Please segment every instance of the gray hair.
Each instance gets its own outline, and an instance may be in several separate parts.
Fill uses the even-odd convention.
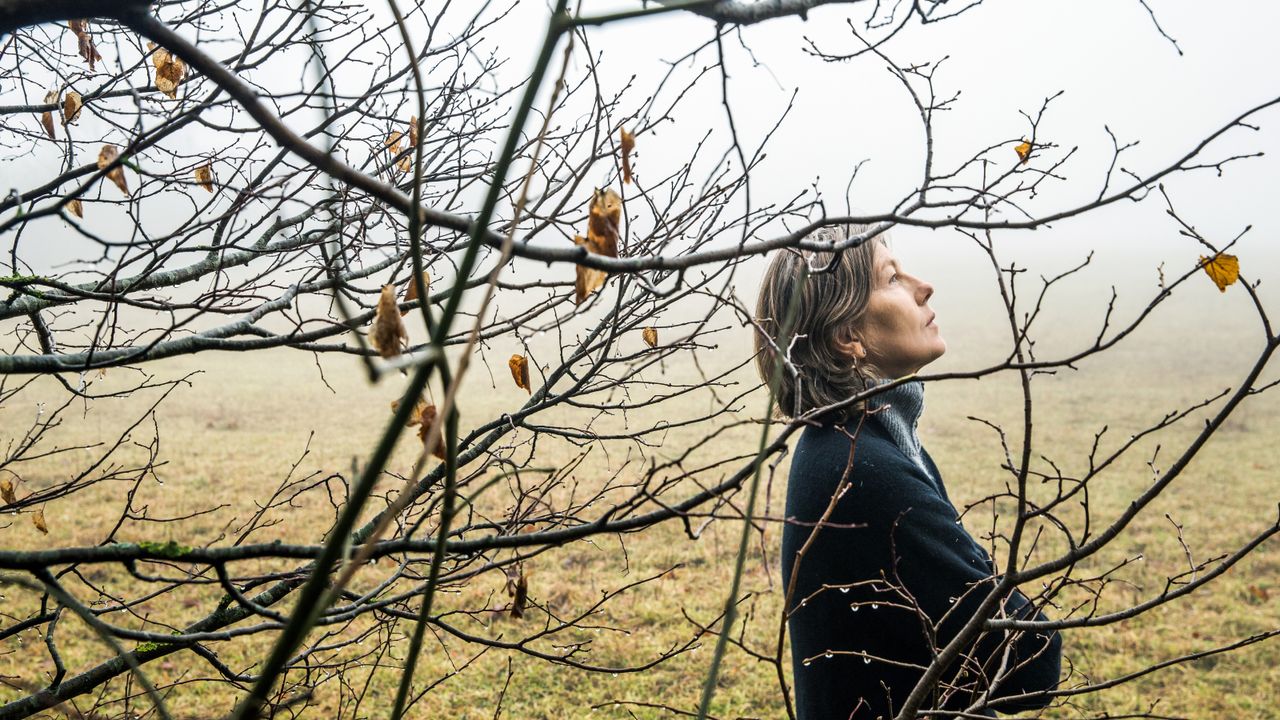
[[[756,367],[762,379],[773,387],[776,416],[790,418],[836,403],[866,389],[867,382],[880,374],[856,358],[847,350],[865,315],[874,282],[875,246],[885,243],[881,234],[856,246],[836,252],[804,251],[788,248],[777,251],[763,277],[756,309],[757,331],[755,335]],[[838,243],[869,231],[869,225],[844,225],[817,229],[808,238]],[[857,408],[848,408],[838,416],[846,417]]]

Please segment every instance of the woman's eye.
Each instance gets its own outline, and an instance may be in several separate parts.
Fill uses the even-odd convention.
[[[899,274],[895,273],[891,275],[889,282],[897,282],[899,278]]]

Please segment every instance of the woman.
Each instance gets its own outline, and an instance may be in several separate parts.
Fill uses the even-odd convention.
[[[954,638],[993,587],[995,570],[988,555],[963,527],[934,464],[915,433],[923,403],[923,384],[913,380],[871,397],[865,405],[825,411],[803,432],[792,459],[782,551],[798,720],[893,718],[924,673],[932,658]],[[784,250],[775,257],[762,282],[758,308],[757,362],[761,376],[773,384],[779,414],[791,418],[832,406],[872,386],[914,374],[947,350],[928,302],[933,286],[905,272],[881,238],[837,254]],[[1044,707],[1046,696],[1015,697],[1054,688],[1059,676],[1061,644],[1058,634],[983,633],[942,675],[919,709],[969,710],[980,715]],[[1015,591],[998,610],[1021,619],[1041,618],[1025,596]],[[818,239],[840,241],[866,227],[820,229]],[[786,362],[778,368],[779,348],[785,348]]]

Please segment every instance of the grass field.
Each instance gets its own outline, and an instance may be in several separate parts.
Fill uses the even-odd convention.
[[[148,370],[169,379],[197,372],[132,433],[117,462],[141,456],[159,430],[159,466],[141,484],[118,539],[223,543],[285,479],[353,472],[382,430],[402,382],[398,377],[370,387],[354,360],[280,351],[255,355],[202,355],[169,361]],[[562,615],[585,611],[605,592],[666,572],[605,605],[572,640],[589,643],[584,659],[603,666],[640,664],[697,635],[697,625],[713,622],[725,600],[741,522],[726,518],[692,539],[676,521],[640,534],[573,543],[527,562],[531,600]],[[1111,448],[1172,410],[1235,384],[1253,347],[1247,321],[1209,323],[1191,337],[1183,314],[1159,315],[1133,339],[1097,361],[1036,381],[1035,468],[1047,472],[1050,459],[1066,473],[1082,473],[1096,431],[1108,425],[1101,448]],[[1105,612],[1156,594],[1188,565],[1175,522],[1197,562],[1226,553],[1277,520],[1280,405],[1274,392],[1252,400],[1213,438],[1173,487],[1139,518],[1122,539],[1077,571],[1083,575],[1136,559],[1116,574],[1098,603]],[[413,707],[412,717],[493,718],[500,698],[503,718],[673,717],[648,703],[694,711],[715,638],[701,638],[693,650],[643,672],[583,672],[513,652],[484,651],[446,636],[430,636],[417,676],[419,688],[441,681]],[[1273,540],[1205,589],[1126,623],[1068,633],[1065,643],[1072,683],[1114,678],[1156,662],[1280,628],[1280,545]],[[1279,718],[1280,644],[1272,641],[1164,669],[1109,691],[1072,700],[1048,716],[1077,717],[1147,712],[1170,717]],[[1021,399],[1014,375],[931,384],[921,434],[960,505],[999,490],[1009,478],[996,432],[969,417],[973,415],[1006,427],[1017,451]],[[42,537],[26,516],[4,516],[0,545],[8,549],[97,544],[120,518],[125,481],[110,481],[44,509],[50,533]],[[386,651],[358,707],[355,700],[369,672],[329,684],[307,716],[381,717],[387,713],[409,626],[398,625],[391,639],[376,634],[340,652]],[[1113,518],[1203,424],[1204,411],[1131,452],[1093,485],[1091,499],[1095,526]],[[778,527],[767,523],[745,566],[742,640],[767,656],[774,652],[781,599],[777,566]],[[784,717],[773,666],[732,648],[723,670],[713,712],[722,717]],[[179,653],[152,665],[155,681],[174,685],[169,699],[177,717],[210,717],[229,710],[232,699],[197,658]],[[155,400],[155,390],[126,400],[74,406],[59,429],[58,445],[108,443]],[[488,349],[492,371],[477,367],[464,398],[464,428],[515,408],[526,397],[509,387],[502,348]],[[47,683],[52,668],[39,634],[30,630],[0,645],[0,702],[19,696],[18,686]],[[318,541],[334,511],[325,492],[314,492],[289,510],[273,510],[254,540]],[[946,328],[954,346],[942,370],[979,366],[1001,354],[999,324],[961,317]],[[221,593],[215,585],[185,588],[135,607],[135,628],[147,621],[180,625],[206,614]],[[72,673],[106,657],[106,650],[84,626],[67,617],[57,627],[63,654]],[[82,467],[101,451],[88,447],[22,466],[23,487],[40,488]],[[499,572],[445,592],[439,609],[449,612],[505,603]],[[62,396],[50,380],[0,410],[5,436],[20,433],[36,413],[35,399],[54,404]],[[522,620],[491,613],[467,620],[476,631],[508,638],[541,626],[547,615],[533,610]],[[593,451],[571,475],[586,488],[617,471],[631,455],[620,445],[610,454]],[[741,359],[746,334],[733,328],[719,337],[703,362],[726,367]],[[749,425],[724,435],[701,459],[751,452],[760,430]],[[268,638],[214,644],[222,659],[236,669],[250,667]],[[37,595],[9,586],[3,604],[5,625],[36,610]],[[541,442],[532,465],[560,468],[577,454],[574,447]],[[126,593],[134,583],[116,567],[89,569],[95,580]],[[779,517],[785,490],[785,466],[767,489],[766,516]],[[981,506],[965,517],[971,533],[984,537],[993,524],[990,506]],[[632,426],[693,411],[692,405],[631,414]],[[691,438],[672,432],[650,455],[672,458]],[[413,461],[412,442],[403,443],[388,469],[407,473]],[[741,418],[760,417],[764,398],[756,393],[741,403]],[[375,565],[358,575],[357,588],[371,588],[387,570]],[[132,378],[118,369],[95,385],[100,391]],[[670,377],[692,377],[688,362],[665,364]],[[499,513],[505,500],[500,487],[486,501]],[[213,508],[212,512],[161,525],[144,519],[179,518]],[[1046,541],[1035,557],[1047,557],[1056,547]],[[741,371],[734,379],[748,388],[753,376]],[[680,402],[710,403],[704,392]]]

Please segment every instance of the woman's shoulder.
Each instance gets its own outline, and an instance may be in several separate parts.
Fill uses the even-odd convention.
[[[842,470],[852,461],[855,468],[873,468],[880,464],[906,458],[896,444],[879,423],[874,421],[868,416],[862,415],[841,423],[830,423],[809,426],[802,433],[795,447],[792,463],[792,471],[824,471],[836,467]]]

